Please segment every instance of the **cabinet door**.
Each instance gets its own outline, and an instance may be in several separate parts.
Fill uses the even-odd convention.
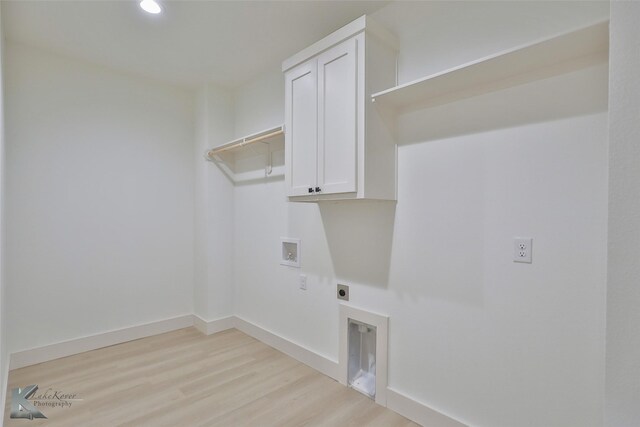
[[[354,192],[358,189],[356,184],[357,170],[357,42],[355,38],[346,41],[318,56],[318,185],[323,193],[335,193]]]
[[[287,179],[287,195],[292,196],[309,195],[309,189],[315,189],[317,182],[317,62],[315,58],[287,72],[285,79],[285,94],[286,98],[285,105],[285,125],[286,129],[285,140],[285,159]]]

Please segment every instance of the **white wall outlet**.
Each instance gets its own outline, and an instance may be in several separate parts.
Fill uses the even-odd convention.
[[[532,238],[527,238],[516,237],[514,240],[514,262],[527,263],[532,263]]]
[[[300,275],[299,276],[299,289],[304,290],[308,289],[307,288],[307,276],[302,274]]]

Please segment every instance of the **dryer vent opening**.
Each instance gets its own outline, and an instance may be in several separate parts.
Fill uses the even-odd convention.
[[[353,388],[371,398],[375,399],[376,389],[376,327],[368,324],[351,319],[349,319],[348,328],[348,384]]]

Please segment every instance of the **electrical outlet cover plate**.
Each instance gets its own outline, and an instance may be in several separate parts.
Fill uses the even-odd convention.
[[[532,263],[532,238],[514,237],[514,262],[525,263]]]
[[[342,300],[349,301],[349,287],[348,285],[338,284],[337,287],[337,298]]]

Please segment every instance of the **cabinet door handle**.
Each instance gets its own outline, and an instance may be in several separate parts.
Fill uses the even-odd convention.
[[[314,191],[314,189],[310,187],[308,190],[309,193],[313,193]]]
[[[321,188],[320,187],[316,187],[315,190],[317,192],[321,192]]]

